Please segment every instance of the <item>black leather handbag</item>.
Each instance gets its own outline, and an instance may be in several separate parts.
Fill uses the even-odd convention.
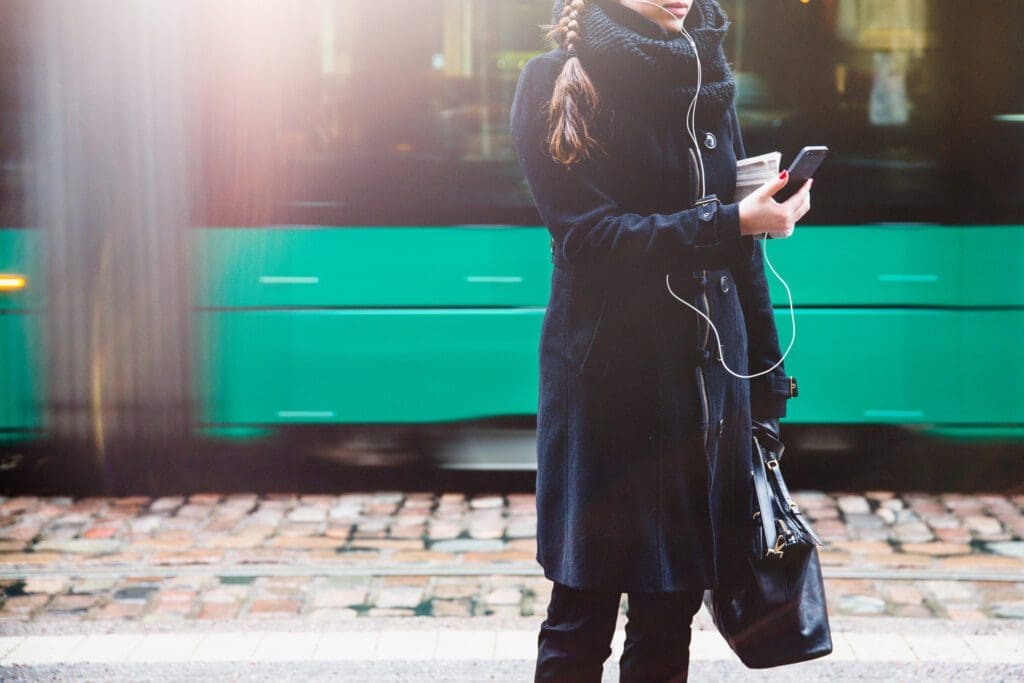
[[[734,578],[722,582],[717,588],[705,592],[704,600],[717,628],[743,663],[750,668],[766,668],[805,661],[829,654],[832,648],[823,581],[816,546],[823,544],[790,496],[779,466],[784,447],[780,440],[762,430],[753,430],[752,475],[755,495],[751,554],[745,566],[740,567]]]

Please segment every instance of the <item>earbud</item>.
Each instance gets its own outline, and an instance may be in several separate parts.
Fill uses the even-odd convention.
[[[669,273],[665,277],[666,288],[673,297],[690,308],[707,321],[715,335],[719,351],[718,356],[722,366],[729,374],[742,379],[750,379],[767,374],[783,363],[793,346],[796,338],[796,325],[794,305],[790,288],[768,259],[766,247],[762,241],[762,249],[764,258],[772,272],[785,288],[789,303],[792,333],[789,344],[779,360],[769,368],[750,375],[736,373],[726,364],[724,349],[718,330],[708,315],[677,295],[671,288]],[[690,43],[695,55],[697,67],[697,88],[686,115],[686,126],[698,159],[701,197],[706,196],[705,171],[700,146],[697,142],[695,119],[697,102],[702,82],[702,69],[697,48],[694,41],[683,25],[684,20],[657,3],[646,0],[633,0],[651,5],[666,12],[679,22],[679,31]]]

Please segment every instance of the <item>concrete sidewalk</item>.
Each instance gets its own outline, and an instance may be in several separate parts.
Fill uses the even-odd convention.
[[[260,628],[250,623],[180,624],[172,630],[138,623],[108,626],[97,633],[80,623],[69,629],[39,624],[25,634],[0,638],[0,671],[5,679],[41,677],[168,680],[224,675],[237,680],[281,680],[302,677],[351,680],[531,680],[540,619],[482,617],[471,619],[415,617],[407,619],[373,618],[327,623],[313,629],[307,620],[287,620]],[[702,611],[696,620],[691,649],[694,680],[725,680],[740,675],[745,680],[909,680],[927,677],[932,680],[1019,680],[1024,674],[1024,624],[1005,620],[955,623],[937,619],[833,618],[834,653],[818,660],[764,671],[747,670],[724,643]],[[624,638],[621,619],[605,664],[606,680],[614,681]]]

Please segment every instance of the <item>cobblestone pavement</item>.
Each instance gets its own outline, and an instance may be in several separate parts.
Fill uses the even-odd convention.
[[[378,617],[532,617],[544,614],[551,586],[535,562],[535,501],[532,494],[472,495],[449,493],[373,491],[332,496],[198,494],[187,497],[69,498],[0,497],[0,635],[11,637],[66,623],[177,625],[256,622],[296,618],[305,623]],[[960,621],[1024,620],[1024,496],[900,493],[884,491],[833,493],[800,490],[793,495],[829,545],[821,553],[832,615],[908,617]]]

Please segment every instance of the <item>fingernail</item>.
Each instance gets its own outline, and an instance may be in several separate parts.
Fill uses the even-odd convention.
[[[779,176],[780,179],[784,179],[787,175],[788,174],[788,170],[785,170],[781,172]]]

